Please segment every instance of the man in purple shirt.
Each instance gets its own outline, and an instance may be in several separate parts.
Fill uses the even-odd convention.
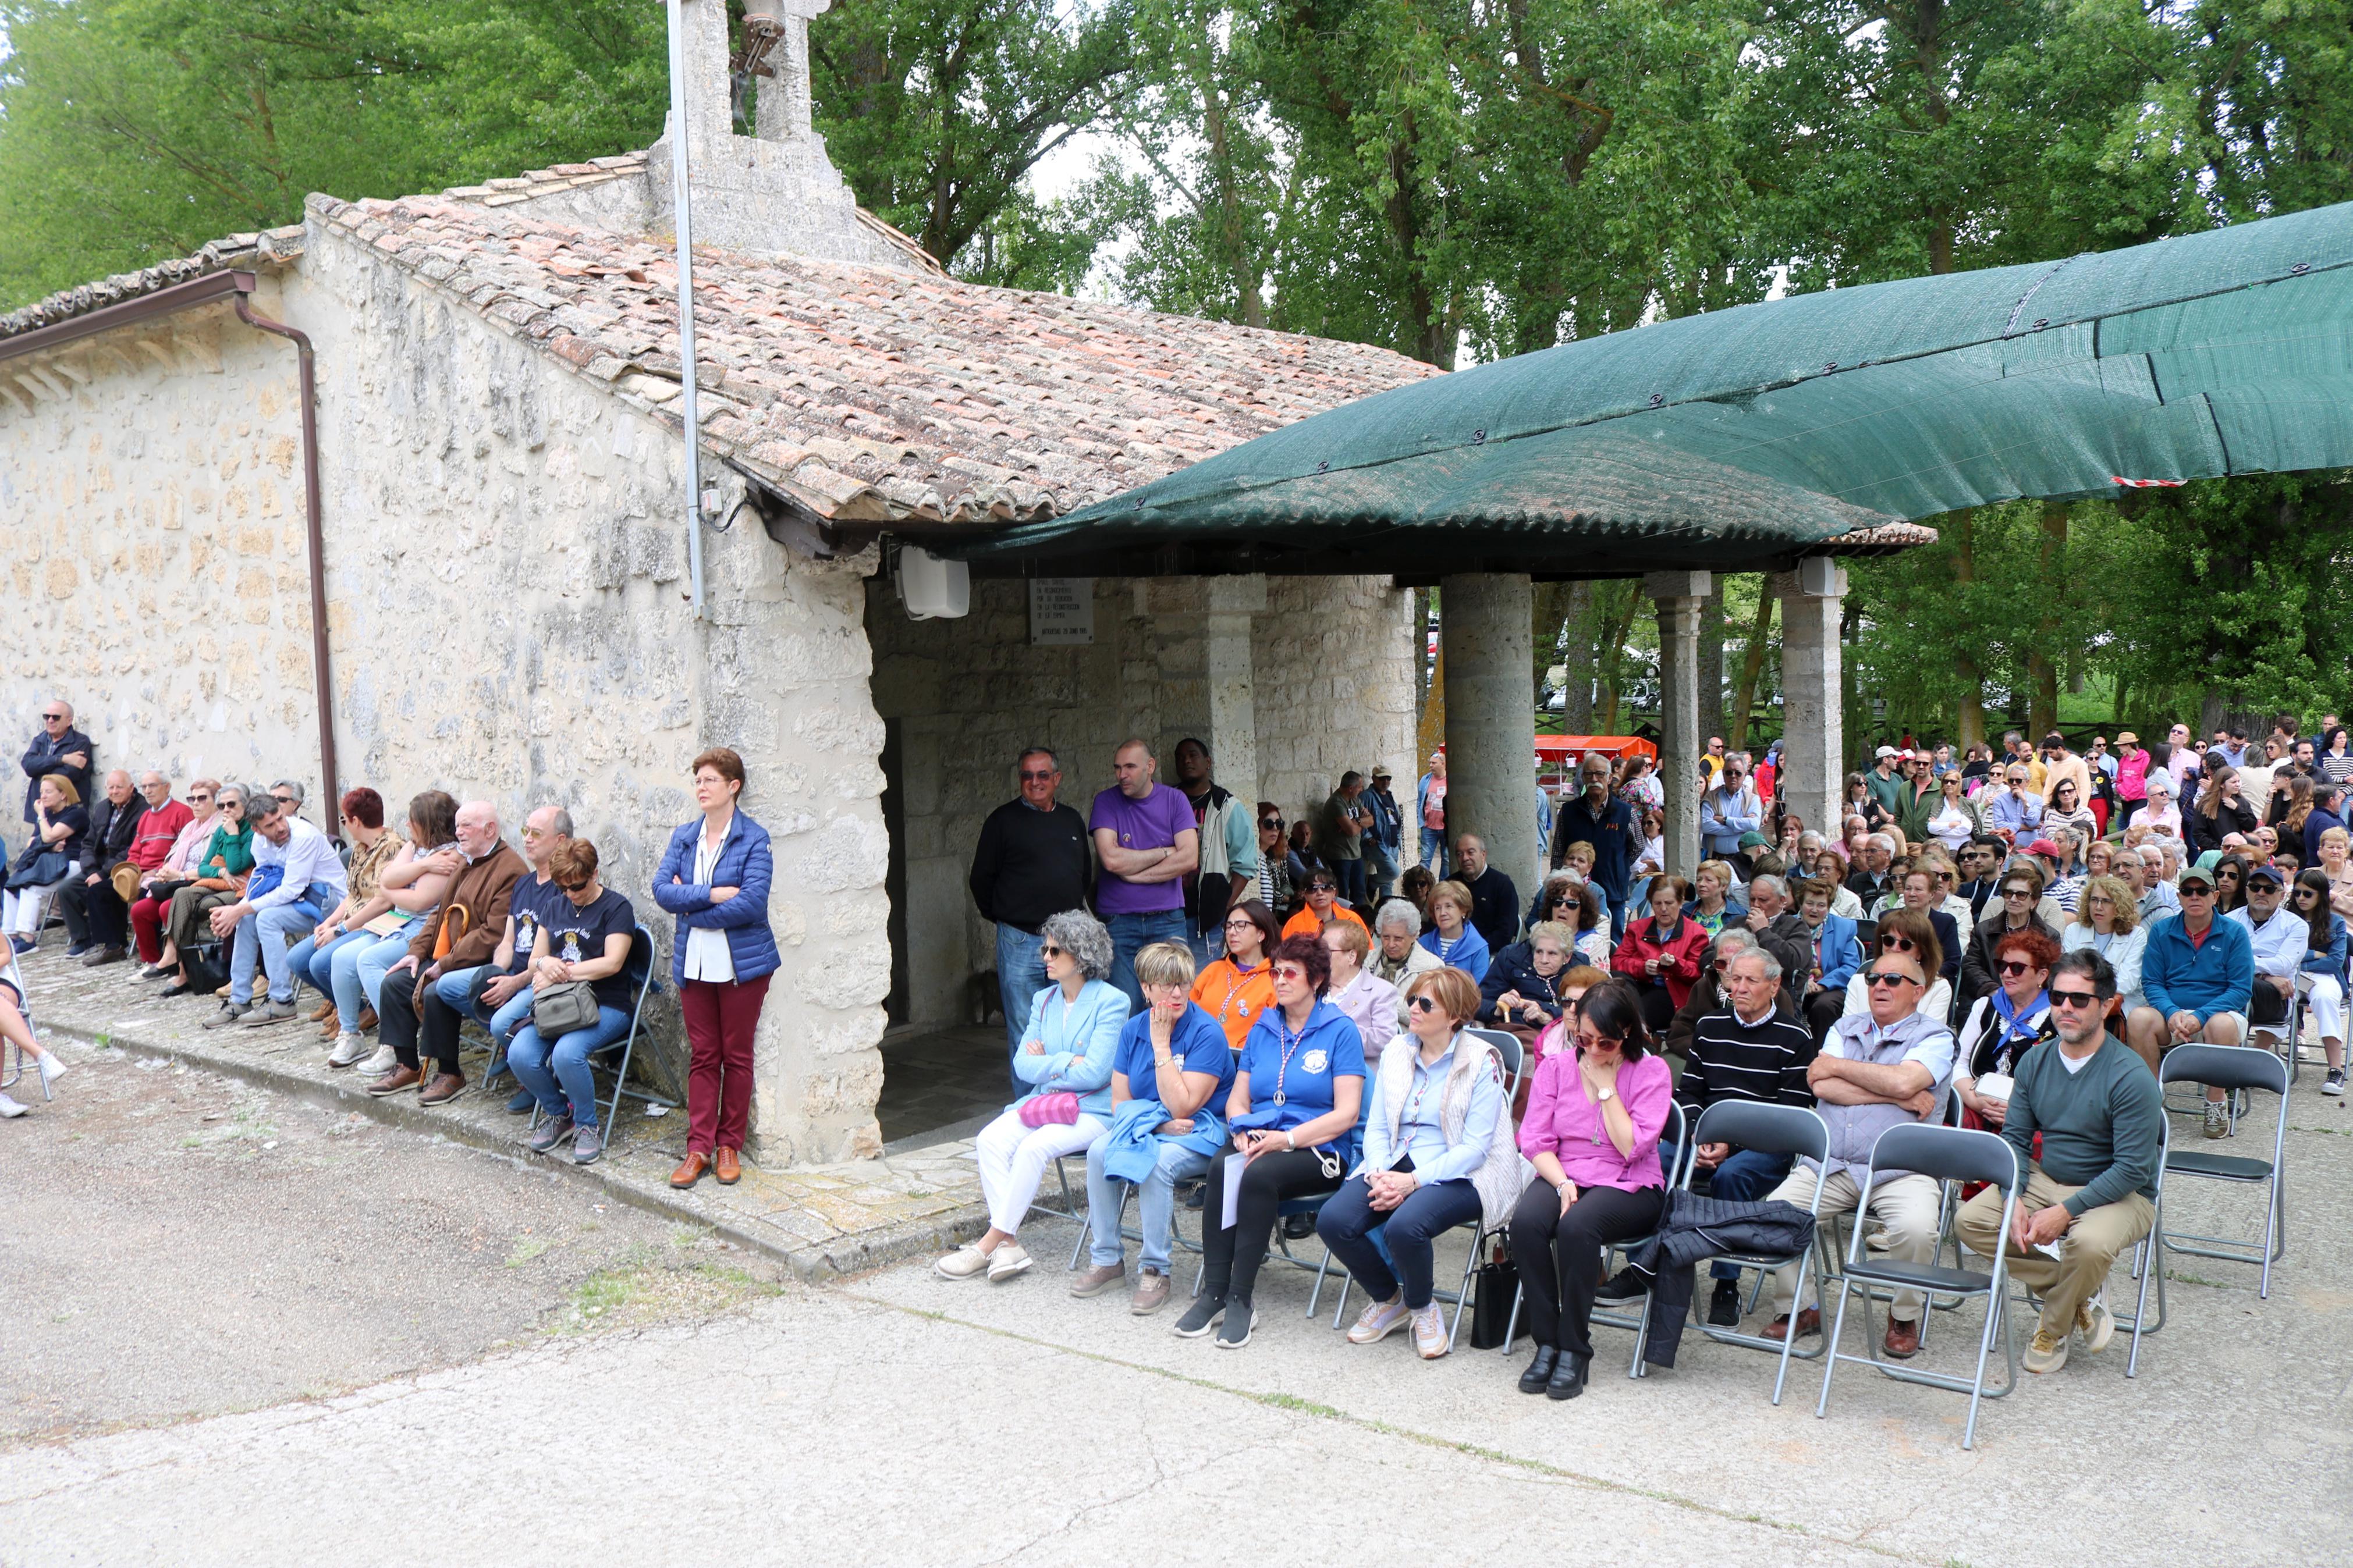
[[[1102,873],[1097,885],[1097,908],[1113,940],[1115,958],[1110,982],[1127,995],[1132,1010],[1142,1011],[1145,1004],[1132,967],[1135,953],[1155,941],[1185,942],[1182,878],[1198,866],[1198,833],[1190,802],[1182,790],[1155,784],[1156,760],[1147,742],[1132,738],[1120,747],[1114,756],[1115,786],[1101,791],[1093,799],[1089,824]]]

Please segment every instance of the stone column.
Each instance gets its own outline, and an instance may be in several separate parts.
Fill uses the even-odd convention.
[[[1666,872],[1689,879],[1701,859],[1698,824],[1698,772],[1703,745],[1698,728],[1698,637],[1701,605],[1713,587],[1709,572],[1648,573],[1643,578],[1643,591],[1656,602],[1661,648],[1660,669],[1662,698],[1662,781],[1664,799]]]
[[[1470,831],[1485,842],[1490,862],[1514,879],[1524,908],[1540,882],[1534,769],[1534,696],[1531,641],[1531,578],[1525,574],[1483,574],[1443,578],[1440,588],[1448,783],[1446,819],[1450,841]]]
[[[1801,574],[1772,574],[1766,587],[1779,600],[1783,625],[1783,699],[1785,721],[1781,778],[1785,803],[1810,827],[1835,841],[1841,830],[1841,790],[1844,771],[1842,663],[1840,632],[1846,574],[1833,563],[1820,563]],[[1806,592],[1807,580],[1829,593]]]
[[[1251,617],[1267,610],[1267,581],[1261,574],[1229,576],[1140,580],[1138,610],[1156,621],[1161,635],[1158,707],[1161,733],[1156,740],[1164,780],[1174,780],[1169,759],[1176,742],[1187,734],[1199,736],[1211,749],[1216,781],[1253,811],[1260,793]]]

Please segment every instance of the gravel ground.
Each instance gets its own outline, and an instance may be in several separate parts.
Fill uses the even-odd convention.
[[[271,1094],[218,1076],[112,1052],[67,1047],[71,1070],[47,1105],[32,1083],[16,1089],[35,1109],[0,1130],[0,1449],[329,1396],[385,1379],[469,1361],[497,1347],[674,1316],[708,1316],[775,1289],[773,1266],[555,1174]]]

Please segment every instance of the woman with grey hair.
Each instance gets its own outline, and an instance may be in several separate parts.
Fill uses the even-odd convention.
[[[1406,984],[1412,975],[1443,967],[1437,955],[1419,943],[1423,923],[1412,902],[1398,897],[1383,903],[1376,912],[1373,927],[1374,942],[1365,971],[1393,986],[1398,991],[1398,1031],[1409,1031],[1410,1019],[1404,995]]]
[[[1103,923],[1075,909],[1050,917],[1040,927],[1041,954],[1049,984],[1034,999],[1013,1070],[1031,1089],[977,1135],[975,1150],[990,1223],[983,1237],[938,1260],[934,1271],[944,1279],[965,1279],[983,1274],[998,1284],[1027,1270],[1032,1260],[1017,1240],[1018,1226],[1034,1201],[1045,1170],[1059,1156],[1083,1152],[1108,1131],[1112,1114],[1111,1085],[1115,1050],[1131,1009],[1125,994],[1107,981],[1113,963],[1113,942]]]

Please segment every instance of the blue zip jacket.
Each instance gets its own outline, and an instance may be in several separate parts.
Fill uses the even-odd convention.
[[[2306,954],[2300,966],[2302,971],[2342,979],[2346,973],[2348,946],[2348,926],[2343,918],[2331,912],[2329,919],[2329,945],[2324,950],[2307,946]]]
[[[2246,1013],[2250,1005],[2254,975],[2252,943],[2247,929],[2237,921],[2214,918],[2203,945],[2194,948],[2182,930],[2180,915],[2169,915],[2153,922],[2144,948],[2142,980],[2144,1000],[2167,1019],[2179,1010],[2193,1013],[2201,1026],[2220,1012]]]
[[[678,917],[673,944],[673,982],[683,986],[689,931],[695,929],[724,930],[737,982],[769,974],[780,966],[780,957],[767,917],[773,863],[769,834],[739,809],[734,816],[708,883],[693,883],[697,843],[704,825],[699,817],[676,828],[654,878],[653,893],[659,906]],[[709,898],[712,887],[733,886],[740,889],[732,900],[714,905]]]
[[[1463,970],[1475,981],[1483,982],[1492,961],[1492,952],[1483,935],[1466,921],[1451,959],[1440,951],[1440,935],[1434,926],[1425,930],[1419,939],[1420,944],[1451,966]]]

